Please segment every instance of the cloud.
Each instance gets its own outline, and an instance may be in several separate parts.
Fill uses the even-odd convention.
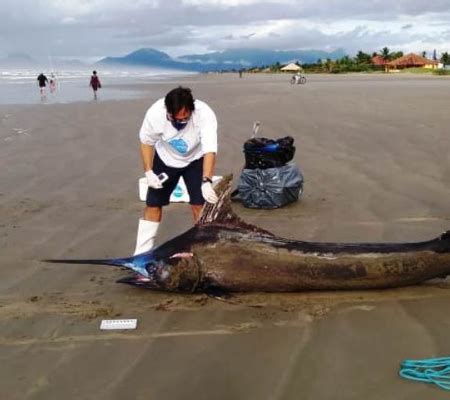
[[[256,35],[256,33],[252,33],[248,34],[239,36],[239,38],[244,40],[248,40],[252,37]]]
[[[4,53],[19,51],[35,56],[48,52],[55,56],[91,57],[109,55],[122,55],[141,47],[156,47],[173,55],[185,54],[194,51],[215,51],[230,47],[255,47],[279,49],[297,49],[306,48],[329,49],[341,47],[352,53],[360,48],[370,51],[386,46],[393,48],[402,47],[438,45],[443,49],[450,48],[450,39],[445,35],[450,17],[450,0],[414,0],[393,2],[389,0],[374,0],[370,2],[349,0],[217,0],[134,0],[130,2],[118,0],[15,0],[2,5],[2,23],[0,27],[0,51]]]

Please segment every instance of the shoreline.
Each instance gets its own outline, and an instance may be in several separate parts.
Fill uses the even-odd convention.
[[[89,75],[84,76],[80,76],[78,71],[78,75],[71,77],[64,76],[56,78],[57,84],[57,90],[52,94],[47,86],[44,100],[40,95],[35,79],[31,77],[13,80],[0,77],[0,89],[2,92],[2,97],[0,100],[0,106],[41,105],[64,104],[69,104],[81,102],[93,102],[93,97],[92,90],[89,86]],[[140,98],[142,94],[140,87],[142,83],[147,84],[160,83],[172,79],[177,79],[188,74],[167,73],[151,76],[145,76],[136,75],[124,76],[119,73],[115,76],[108,73],[101,77],[102,87],[98,92],[99,97],[98,101],[121,100],[131,100]]]

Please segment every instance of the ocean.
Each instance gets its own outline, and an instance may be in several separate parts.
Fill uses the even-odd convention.
[[[65,103],[85,101],[93,101],[93,92],[89,85],[92,69],[66,70],[51,71],[32,69],[0,69],[0,104],[40,104]],[[117,100],[137,98],[142,97],[142,92],[119,88],[117,85],[126,84],[147,83],[179,76],[193,74],[184,72],[170,70],[142,69],[129,70],[121,69],[102,69],[97,70],[102,86],[98,93],[98,100]],[[47,84],[46,97],[41,97],[37,81],[37,77],[42,71],[49,80],[53,73],[57,83],[55,92],[51,93]]]

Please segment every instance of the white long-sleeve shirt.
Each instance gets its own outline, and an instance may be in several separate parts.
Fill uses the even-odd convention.
[[[180,130],[175,129],[167,118],[167,111],[164,102],[164,97],[155,102],[148,110],[146,114],[139,134],[140,140],[143,144],[155,146],[155,149],[161,159],[166,165],[177,168],[181,168],[200,158],[207,153],[217,153],[217,120],[214,112],[207,104],[199,100],[194,101],[195,108],[186,126]]]

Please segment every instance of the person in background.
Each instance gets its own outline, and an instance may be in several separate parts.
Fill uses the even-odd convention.
[[[139,135],[141,156],[148,185],[148,189],[143,219],[139,220],[135,251],[134,255],[143,253],[152,249],[162,217],[162,207],[169,204],[170,196],[182,175],[190,198],[190,203],[194,221],[199,219],[204,202],[216,203],[218,199],[212,185],[217,149],[217,120],[214,112],[206,103],[194,99],[189,88],[178,87],[170,91],[165,97],[158,100],[149,108],[145,116]],[[168,178],[162,183],[161,177]]]
[[[97,72],[94,70],[90,80],[90,88],[91,86],[94,93],[94,99],[97,99],[97,90],[101,88],[101,83],[97,75]]]
[[[49,87],[50,93],[54,94],[57,88],[57,85],[55,75],[52,73],[50,77],[49,83]]]
[[[46,85],[48,81],[48,78],[43,74],[45,73],[40,73],[37,78],[38,84],[40,90],[40,94],[41,98],[42,99],[46,97]]]

